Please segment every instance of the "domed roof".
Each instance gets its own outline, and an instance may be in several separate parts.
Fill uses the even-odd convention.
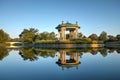
[[[76,24],[68,23],[70,22],[65,23],[64,24],[62,20],[62,24],[60,24],[55,28],[57,29],[63,27],[69,28],[73,28],[77,27],[80,28],[77,23],[76,21]]]

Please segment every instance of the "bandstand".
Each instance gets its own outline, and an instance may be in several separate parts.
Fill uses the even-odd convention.
[[[65,40],[66,38],[66,31],[69,31],[69,38],[75,39],[78,38],[78,29],[80,29],[80,28],[79,26],[77,21],[76,24],[72,24],[68,22],[66,23],[65,24],[63,20],[61,25],[60,23],[56,28],[57,30],[58,28],[58,40]]]

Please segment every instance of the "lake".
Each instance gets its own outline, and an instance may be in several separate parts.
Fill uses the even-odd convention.
[[[80,49],[56,49],[58,50],[53,49],[49,49],[31,48],[25,48],[13,49],[9,49],[2,47],[0,47],[0,80],[112,80],[120,80],[120,49],[110,48],[112,49],[102,48],[94,48],[88,49],[90,48]]]

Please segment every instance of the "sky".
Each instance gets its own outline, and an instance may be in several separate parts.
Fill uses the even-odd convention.
[[[9,34],[10,34],[10,37],[14,38],[19,37],[19,35],[23,30],[24,29],[34,28],[38,29],[40,33],[45,31],[50,32],[54,31],[57,35],[57,31],[55,28],[57,25],[62,23],[62,21],[67,22],[69,22],[75,24],[77,20],[80,27],[79,33],[80,32],[86,36],[88,36],[94,33],[98,35],[100,35],[101,32],[104,31],[108,33],[108,35],[112,35],[117,36],[115,35],[120,34],[120,0],[0,0],[0,29],[2,29]]]

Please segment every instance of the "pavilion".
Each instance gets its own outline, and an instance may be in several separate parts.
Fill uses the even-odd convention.
[[[69,31],[69,39],[74,39],[78,38],[78,29],[80,29],[79,25],[78,27],[78,22],[75,23],[77,24],[72,24],[68,22],[66,23],[65,24],[63,20],[61,25],[60,23],[56,28],[57,30],[58,28],[58,40],[66,40],[66,31]]]

